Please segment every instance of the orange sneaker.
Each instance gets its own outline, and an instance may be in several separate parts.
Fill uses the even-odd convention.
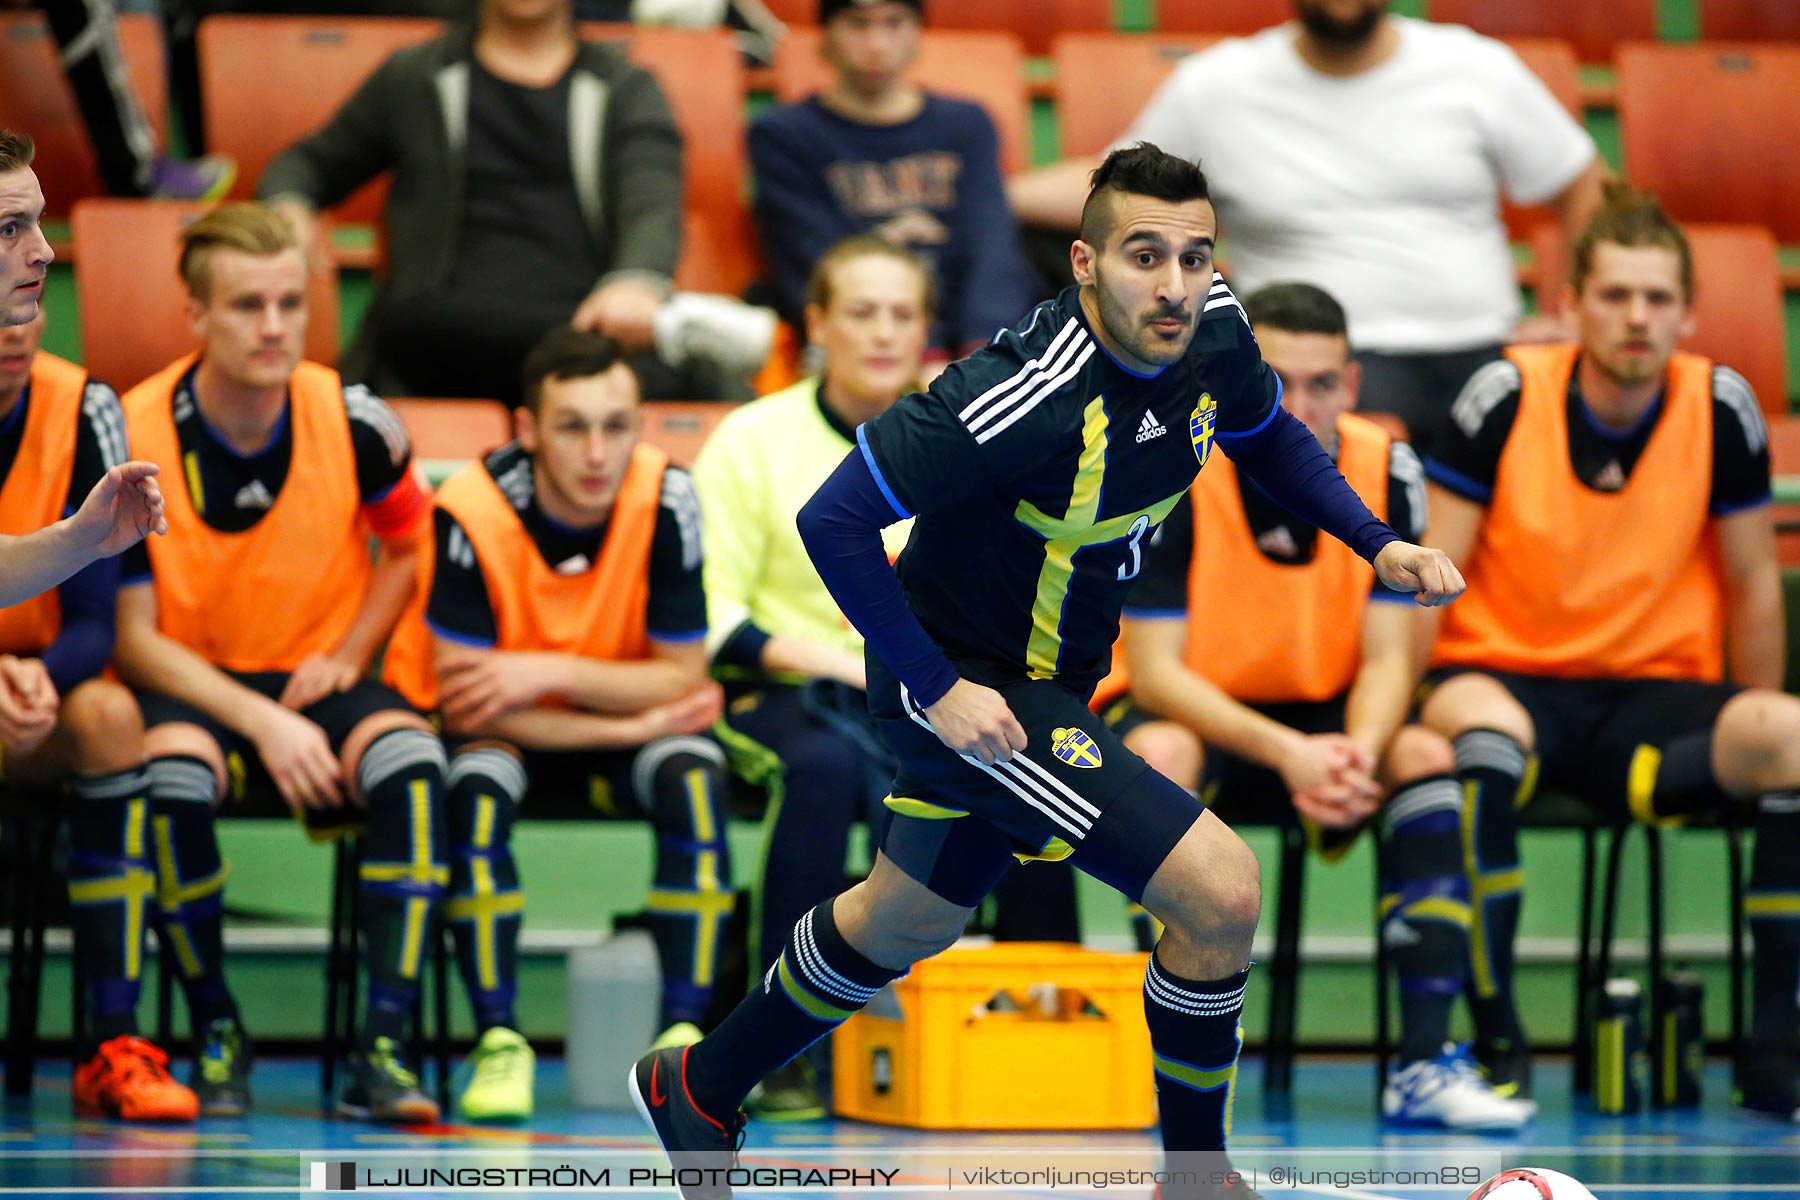
[[[76,1114],[86,1116],[116,1117],[128,1121],[194,1121],[198,1114],[198,1099],[192,1090],[176,1082],[167,1071],[169,1055],[154,1044],[136,1035],[124,1035],[103,1043],[91,1059],[77,1067],[73,1081],[73,1097]]]

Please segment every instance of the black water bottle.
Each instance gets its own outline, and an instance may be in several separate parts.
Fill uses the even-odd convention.
[[[1596,1111],[1607,1114],[1629,1114],[1641,1111],[1647,1094],[1647,1056],[1644,1044],[1642,990],[1636,981],[1628,978],[1616,978],[1606,981],[1595,1022],[1593,1095]]]
[[[1701,1103],[1705,1045],[1705,1031],[1703,1013],[1704,985],[1699,976],[1691,972],[1679,971],[1670,974],[1662,981],[1660,1011],[1662,1015],[1660,1062],[1655,1064],[1656,1094],[1659,1107],[1694,1107]]]

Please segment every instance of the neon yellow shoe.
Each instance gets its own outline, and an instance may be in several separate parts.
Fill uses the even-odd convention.
[[[469,1080],[459,1096],[458,1109],[463,1118],[470,1121],[516,1122],[530,1119],[534,1109],[533,1089],[535,1066],[535,1054],[524,1037],[511,1029],[495,1026],[483,1035],[463,1066]]]
[[[679,1022],[666,1029],[655,1039],[650,1048],[651,1053],[673,1047],[683,1047],[700,1041],[703,1035],[699,1028],[691,1022]]]

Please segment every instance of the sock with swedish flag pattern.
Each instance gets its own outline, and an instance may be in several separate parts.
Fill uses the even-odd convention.
[[[1800,791],[1765,795],[1759,798],[1749,893],[1745,905],[1754,942],[1752,1044],[1759,1047],[1800,1048],[1800,1008],[1795,1001],[1800,989]]]
[[[1388,949],[1399,984],[1402,1022],[1401,1059],[1404,1064],[1437,1057],[1449,1039],[1453,1007],[1468,979],[1470,883],[1465,869],[1461,827],[1463,788],[1449,775],[1434,775],[1411,783],[1395,793],[1380,815],[1388,838],[1379,934]]]
[[[217,842],[213,807],[217,785],[211,766],[192,756],[171,755],[154,758],[148,764],[152,821],[152,854],[157,880],[157,917],[164,942],[173,949],[194,1029],[201,1030],[217,1019],[237,1019],[238,1012],[223,975],[223,888],[227,873]]]
[[[86,976],[90,1005],[89,1042],[79,1048],[78,1061],[90,1057],[99,1043],[135,1030],[145,928],[156,883],[148,854],[148,772],[140,766],[128,770],[77,779],[71,822],[68,893],[71,904],[70,921],[75,937],[75,951]]]
[[[1485,1040],[1511,1045],[1522,1044],[1524,1037],[1514,1000],[1512,983],[1515,939],[1522,899],[1516,806],[1528,763],[1526,748],[1508,734],[1488,727],[1465,730],[1453,740],[1456,779],[1464,794],[1462,828],[1471,899],[1470,952],[1471,961],[1470,1006],[1478,1033]]]
[[[443,799],[447,760],[441,740],[425,730],[406,727],[387,731],[371,742],[358,763],[358,780],[367,813],[357,899],[363,934],[363,959],[368,978],[362,1037],[366,1045],[378,1037],[405,1038],[419,988],[421,967],[449,881],[448,838]]]
[[[1144,980],[1144,1001],[1152,1048],[1164,1151],[1217,1151],[1225,1148],[1242,1034],[1239,1026],[1248,967],[1218,981],[1192,981],[1171,974],[1152,953]]]
[[[714,1031],[689,1049],[686,1060],[687,1086],[697,1106],[719,1120],[729,1116],[762,1078],[785,1064],[864,1007],[883,986],[906,973],[876,965],[850,946],[840,933],[832,916],[833,900],[821,904],[799,920],[775,965]]]

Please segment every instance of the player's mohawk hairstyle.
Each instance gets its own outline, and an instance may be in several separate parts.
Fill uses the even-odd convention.
[[[1081,222],[1081,239],[1094,246],[1104,241],[1111,228],[1109,197],[1116,192],[1141,195],[1175,203],[1210,199],[1209,185],[1199,163],[1168,153],[1148,142],[1140,142],[1113,150],[1092,174],[1090,192],[1084,205]]]

